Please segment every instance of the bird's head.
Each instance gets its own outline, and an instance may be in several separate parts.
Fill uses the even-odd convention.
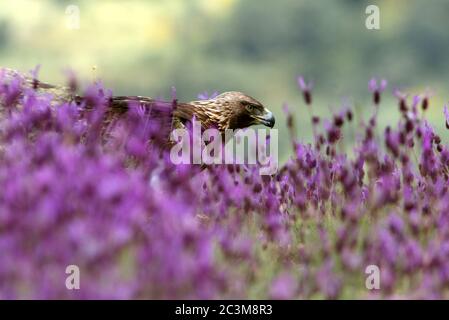
[[[253,98],[240,92],[232,91],[223,93],[212,99],[208,100],[208,102],[210,112],[214,112],[219,117],[218,121],[221,125],[222,128],[233,129],[240,129],[248,127],[252,125],[262,124],[271,128],[275,125],[275,119],[273,113],[262,105],[260,102]]]

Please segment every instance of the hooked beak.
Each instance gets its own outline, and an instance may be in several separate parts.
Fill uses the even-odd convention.
[[[260,125],[261,124],[262,124],[271,128],[273,128],[275,123],[275,118],[272,112],[267,109],[266,108],[264,114],[260,116],[254,117]]]

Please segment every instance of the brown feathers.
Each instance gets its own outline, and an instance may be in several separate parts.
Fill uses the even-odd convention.
[[[195,101],[186,103],[170,102],[161,102],[148,97],[138,96],[113,96],[108,101],[108,108],[106,112],[105,126],[109,125],[113,120],[122,118],[134,106],[141,110],[153,120],[161,122],[160,128],[179,128],[183,127],[194,118],[199,121],[204,129],[209,128],[216,128],[223,133],[227,129],[240,129],[248,127],[252,125],[261,124],[266,126],[273,127],[275,121],[273,114],[258,101],[251,97],[240,92],[233,91],[223,93],[212,99]],[[81,104],[85,101],[87,106],[89,97],[76,95],[69,87],[51,85],[26,76],[21,75],[16,71],[8,69],[2,69],[3,72],[12,77],[19,75],[22,77],[25,86],[31,87],[38,92],[51,93],[57,102],[71,101]]]
[[[253,98],[242,93],[233,91],[231,92],[226,92],[212,99],[207,100],[193,101],[186,104],[180,104],[174,112],[174,116],[184,121],[190,121],[193,115],[205,128],[215,127],[222,132],[227,129],[240,129],[248,127],[255,124],[262,124],[272,127],[274,124],[274,117],[270,111],[264,108],[262,104]]]

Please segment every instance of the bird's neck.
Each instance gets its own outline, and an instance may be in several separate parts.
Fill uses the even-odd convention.
[[[191,121],[193,118],[200,123],[203,128],[216,128],[223,131],[229,127],[229,115],[226,110],[222,110],[213,104],[209,103],[206,101],[196,101],[188,103],[181,103],[177,105],[173,115],[183,120],[187,121]]]

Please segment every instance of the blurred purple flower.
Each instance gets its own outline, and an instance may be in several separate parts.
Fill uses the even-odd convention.
[[[387,80],[383,79],[378,82],[377,78],[373,78],[369,81],[368,86],[368,88],[371,93],[372,91],[373,97],[373,103],[378,106],[381,100],[381,96],[382,92],[386,89],[387,85]]]
[[[311,105],[312,101],[312,96],[313,82],[311,82],[307,83],[302,75],[297,77],[297,82],[299,87],[303,94],[304,102],[305,100],[306,105]]]
[[[280,275],[274,279],[271,285],[270,292],[270,299],[293,299],[295,295],[297,288],[297,283],[294,277],[287,273],[285,273]]]
[[[111,92],[97,82],[85,90],[86,99],[81,104],[55,101],[52,96],[33,89],[33,83],[19,75],[9,76],[6,72],[0,71],[0,270],[0,299],[104,299],[208,299],[237,297],[246,298],[255,292],[262,298],[286,299],[323,297],[330,299],[346,297],[346,292],[360,292],[351,286],[360,280],[360,267],[366,263],[379,265],[381,273],[381,298],[406,297],[447,298],[449,245],[448,183],[449,179],[449,149],[430,124],[418,115],[419,96],[414,95],[411,112],[407,112],[407,95],[397,92],[403,115],[396,126],[378,132],[375,109],[367,125],[352,124],[357,143],[347,139],[346,122],[350,121],[349,108],[313,120],[314,144],[300,143],[290,129],[294,155],[272,176],[259,176],[257,167],[246,165],[210,166],[204,170],[193,166],[172,164],[168,153],[154,148],[153,141],[164,138],[164,131],[153,112],[160,117],[170,117],[176,103],[176,92],[172,91],[172,101],[158,101],[150,110],[140,105],[130,105],[128,115],[103,128]],[[64,271],[68,264],[78,264],[82,273],[82,291],[68,291],[63,285],[66,275]],[[385,90],[386,82],[371,80],[369,90],[380,95]],[[264,291],[256,290],[274,270],[277,275]],[[299,77],[298,84],[303,93],[311,92],[312,86]],[[447,105],[443,111],[449,129],[449,113]],[[402,283],[407,283],[409,292],[403,294]],[[287,112],[289,122],[293,125],[293,113]],[[311,97],[304,95],[306,103],[311,103]],[[31,78],[37,80],[37,68]]]
[[[449,112],[448,105],[445,105],[444,108],[443,112],[445,117],[445,124],[447,129],[449,129]]]
[[[206,91],[203,92],[199,94],[198,95],[198,99],[202,100],[206,100],[216,98],[214,97],[218,96],[218,92],[216,91],[212,92],[209,96],[209,93]]]

